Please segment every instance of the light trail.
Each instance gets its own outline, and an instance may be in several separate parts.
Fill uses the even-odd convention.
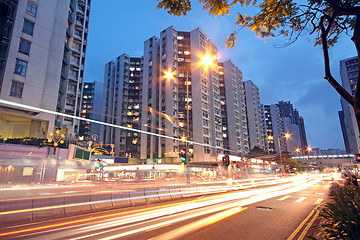
[[[164,234],[155,237],[150,239],[151,240],[166,240],[171,239],[178,238],[185,235],[215,223],[220,221],[235,214],[239,213],[247,209],[247,207],[237,207],[230,209],[208,217],[189,224]]]
[[[197,142],[187,140],[164,135],[145,131],[143,130],[131,128],[104,122],[87,118],[83,118],[78,116],[71,115],[46,109],[41,108],[28,105],[14,102],[6,100],[0,99],[0,104],[10,106],[17,107],[34,111],[47,113],[50,114],[57,115],[82,121],[85,121],[93,123],[112,127],[135,132],[147,134],[159,137],[161,137],[173,140],[185,142],[191,144],[199,145],[208,147],[216,149],[219,149],[232,152],[238,152],[232,150],[219,147]]]
[[[244,207],[250,204],[278,196],[285,195],[305,189],[318,183],[324,179],[320,178],[309,179],[305,177],[294,177],[292,182],[279,186],[270,187],[265,189],[257,189],[240,192],[225,193],[215,196],[204,197],[200,199],[178,203],[171,204],[125,212],[77,220],[63,223],[55,224],[0,234],[0,236],[4,236],[41,230],[45,231],[34,234],[40,234],[52,231],[53,232],[64,230],[68,234],[84,233],[96,230],[101,231],[99,235],[116,231],[124,226],[141,222],[148,224],[144,221],[170,216],[176,217],[171,222],[177,222],[203,215],[202,213],[208,214],[240,207]],[[167,225],[170,221],[165,221],[162,223],[157,223],[138,228],[134,230],[129,231],[124,228],[126,232],[120,233],[104,239],[112,239],[133,234],[140,231],[159,228]],[[98,236],[98,233],[92,233],[89,235],[81,235],[85,237]],[[175,214],[185,214],[187,216],[179,217]],[[54,237],[59,237],[58,233],[54,233]],[[23,236],[29,236],[35,233],[31,233]],[[70,225],[74,228],[69,231]],[[67,240],[71,237],[65,237]],[[195,211],[192,215],[191,211]],[[89,222],[95,220],[97,222]],[[50,237],[46,239],[51,239]]]
[[[14,214],[40,211],[56,209],[62,208],[75,207],[98,204],[113,202],[129,201],[139,199],[144,199],[149,198],[170,196],[177,195],[189,195],[205,193],[217,193],[227,191],[235,190],[252,188],[254,184],[251,182],[255,179],[249,179],[250,183],[239,186],[212,186],[193,188],[168,189],[164,190],[158,190],[158,192],[164,192],[162,193],[149,195],[145,195],[146,192],[157,192],[155,191],[145,191],[143,196],[130,197],[113,199],[93,201],[78,203],[57,205],[55,206],[49,206],[33,208],[16,210],[0,212],[0,216]],[[262,182],[257,184],[257,186],[265,186],[295,181],[291,178],[263,178],[266,179],[273,179],[271,180]],[[121,193],[124,192],[122,189]],[[85,193],[79,194],[84,195]],[[41,198],[46,198],[45,196]]]

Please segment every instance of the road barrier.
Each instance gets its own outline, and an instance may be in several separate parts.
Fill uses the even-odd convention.
[[[227,186],[224,183],[205,186],[197,185],[168,186],[158,187],[151,186],[144,188],[125,189],[120,190],[114,189],[110,191],[78,193],[69,193],[52,196],[45,196],[29,198],[5,200],[0,200],[0,224],[4,226],[52,219],[105,210],[128,207],[135,205],[149,204],[163,201],[167,201],[196,196],[221,192],[237,190],[239,187],[234,188]]]

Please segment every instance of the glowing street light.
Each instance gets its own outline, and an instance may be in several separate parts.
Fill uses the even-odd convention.
[[[48,141],[49,143],[54,142],[53,144],[54,148],[54,150],[53,154],[57,153],[56,152],[56,147],[60,144],[58,143],[63,144],[64,142],[63,138],[65,138],[65,134],[61,134],[60,136],[60,132],[61,131],[57,130],[56,129],[55,134],[51,132],[50,131],[49,135],[51,138],[52,139],[48,139]]]
[[[165,78],[170,80],[174,78],[174,72],[173,72],[170,70],[164,72],[165,76]]]
[[[312,148],[308,146],[307,148],[306,146],[306,150],[308,153],[309,156],[310,154],[310,153],[312,150]]]
[[[191,81],[189,81],[189,71],[191,71],[191,66],[189,70],[187,67],[185,71],[186,81],[185,83],[186,87],[186,109],[187,123],[186,121],[187,127],[187,132],[186,136],[182,136],[180,140],[185,141],[186,146],[185,151],[186,149],[186,153],[191,151],[190,150],[189,142],[190,138],[190,128],[189,115],[190,117],[189,110],[190,110],[189,103],[189,85],[191,85]],[[209,54],[205,54],[207,55],[200,56],[201,60],[200,65],[204,66],[206,69],[211,66],[213,66],[213,62],[214,58]],[[174,78],[174,73],[170,70],[166,71],[164,71],[164,75],[166,79],[171,80]],[[188,167],[186,171],[187,179],[187,183],[190,184],[190,180],[188,172]],[[188,160],[184,162],[186,166],[188,164]]]
[[[211,54],[207,54],[203,56],[201,56],[201,65],[202,65],[206,68],[207,68],[213,65],[213,62],[214,58],[209,55]]]
[[[283,163],[282,162],[282,153],[280,141],[280,136],[277,136],[278,145],[279,147],[280,157],[281,167]],[[291,138],[291,134],[287,133],[285,134],[284,134],[283,138],[287,139]],[[274,136],[269,135],[269,136],[266,138],[270,141],[274,140]]]

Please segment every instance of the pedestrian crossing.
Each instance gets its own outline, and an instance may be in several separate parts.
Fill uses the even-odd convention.
[[[276,200],[281,201],[283,201],[287,199],[290,200],[294,201],[296,203],[300,203],[306,200],[308,198],[306,197],[300,197],[288,195],[282,197]],[[318,205],[322,203],[324,199],[322,198],[317,198],[314,202],[313,204],[316,205]]]

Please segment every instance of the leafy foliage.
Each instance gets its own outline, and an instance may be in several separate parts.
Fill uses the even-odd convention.
[[[243,28],[247,28],[254,32],[260,38],[267,38],[279,36],[283,36],[288,40],[287,44],[291,44],[297,40],[299,36],[306,33],[315,35],[314,40],[314,45],[321,45],[323,50],[324,62],[325,78],[339,94],[343,98],[353,107],[359,129],[360,131],[360,73],[358,76],[354,97],[340,85],[332,75],[331,72],[328,48],[336,44],[341,35],[344,33],[349,36],[352,33],[351,39],[356,46],[358,59],[360,63],[360,0],[244,0],[198,0],[203,6],[203,10],[208,10],[210,15],[219,16],[230,14],[229,9],[235,5],[243,8],[247,8],[249,11],[237,14],[237,19],[235,23],[235,31],[229,35],[225,43],[227,47],[234,47],[237,37],[238,32]],[[158,9],[164,8],[171,14],[179,16],[187,14],[191,9],[191,0],[155,0],[159,2]]]
[[[253,158],[261,156],[270,155],[267,152],[260,148],[256,146],[253,149],[252,148],[248,154],[248,157]]]
[[[324,209],[320,215],[321,217],[325,219],[325,223],[321,224],[318,226],[321,230],[325,239],[360,239],[360,187],[347,186],[342,188],[341,188],[334,194],[332,198],[332,202],[326,204]]]
[[[235,27],[241,27],[229,35],[226,44],[229,47],[233,47],[235,43],[238,31],[245,27],[255,32],[258,37],[263,38],[273,37],[281,35],[285,37],[289,37],[289,44],[297,39],[304,30],[308,30],[310,34],[315,32],[318,34],[315,40],[315,45],[321,44],[321,30],[319,26],[321,20],[325,26],[330,26],[328,38],[328,45],[333,46],[344,31],[347,35],[349,30],[353,30],[355,22],[356,14],[351,10],[360,7],[359,1],[355,0],[308,0],[306,4],[296,3],[303,1],[287,0],[264,0],[260,1],[256,0],[198,0],[203,6],[203,10],[208,10],[210,15],[218,16],[230,14],[229,9],[236,4],[242,7],[255,7],[259,10],[255,14],[251,15],[247,13],[238,13]],[[191,0],[156,0],[161,2],[157,5],[159,9],[163,8],[168,10],[168,13],[179,16],[187,14],[191,9]],[[330,25],[332,15],[335,23]],[[343,10],[335,11],[334,9],[339,7]],[[321,16],[325,16],[324,20]]]
[[[307,162],[301,161],[297,159],[293,159],[289,158],[287,161],[288,171],[295,172],[301,172],[307,170],[309,170],[309,164]]]

